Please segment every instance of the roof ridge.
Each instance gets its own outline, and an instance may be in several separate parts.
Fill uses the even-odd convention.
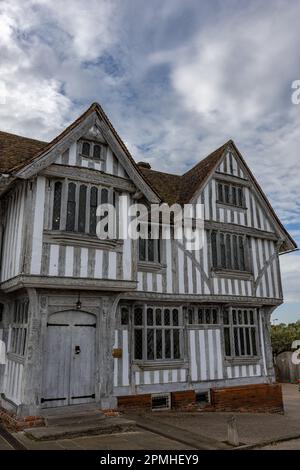
[[[216,149],[212,151],[199,161],[191,168],[181,176],[186,176],[201,164],[207,159],[212,157],[214,154],[219,152],[223,149],[224,149],[230,144],[234,143],[232,139],[229,140]]]
[[[181,178],[184,175],[180,175],[172,173],[165,172],[151,168],[148,168],[142,167],[142,171],[151,171],[157,173],[163,174],[166,175],[173,176]]]

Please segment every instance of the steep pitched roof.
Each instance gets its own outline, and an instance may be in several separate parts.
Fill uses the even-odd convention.
[[[282,231],[293,246],[297,246],[295,242],[280,221],[260,186],[253,175],[239,151],[232,140],[230,140],[202,160],[186,173],[181,176],[157,171],[137,165],[126,146],[114,128],[101,106],[97,103],[93,103],[84,113],[49,143],[0,131],[0,173],[9,173],[13,176],[19,171],[41,156],[48,152],[91,114],[96,112],[100,119],[104,120],[135,169],[154,192],[162,201],[172,204],[176,202],[181,204],[188,203],[207,181],[220,161],[227,147],[231,144],[247,170],[253,179],[256,187]]]
[[[17,143],[13,157],[13,151],[11,146],[11,152],[8,156],[6,151],[0,152],[0,166],[3,161],[3,168],[5,172],[10,174],[12,180],[16,177],[24,177],[24,171],[29,168],[31,164],[38,160],[47,158],[50,152],[55,149],[57,144],[60,145],[69,135],[72,135],[72,131],[76,132],[76,128],[88,118],[95,113],[99,120],[103,122],[117,143],[122,153],[131,164],[133,179],[137,178],[140,183],[152,198],[153,202],[159,202],[159,196],[154,189],[148,184],[138,166],[124,143],[120,137],[102,108],[98,103],[93,103],[85,112],[49,143],[44,143],[30,139],[33,142],[37,142],[34,149],[34,143],[23,156],[22,143],[20,136],[14,136]]]
[[[170,204],[176,203],[185,204],[189,202],[192,198],[205,184],[221,160],[225,150],[230,145],[232,146],[253,180],[256,188],[265,202],[270,212],[285,235],[290,242],[292,246],[297,247],[296,243],[284,227],[259,184],[233,141],[230,140],[210,154],[182,176],[178,175],[164,173],[143,167],[140,168],[148,182],[156,189],[162,200]]]
[[[183,204],[188,203],[196,192],[200,189],[202,185],[210,175],[213,170],[220,160],[226,148],[232,141],[229,141],[203,159],[191,169],[183,175],[177,175],[160,172],[141,166],[140,169],[149,183],[156,189],[162,200],[170,204],[176,203]]]
[[[143,167],[139,167],[148,183],[156,190],[162,200],[163,201],[172,204],[180,201],[182,177],[178,175],[170,174],[157,171]]]
[[[17,135],[6,132],[0,131],[0,173],[10,173],[12,169],[18,166],[26,164],[27,162],[43,148],[46,146],[46,142],[41,141]]]

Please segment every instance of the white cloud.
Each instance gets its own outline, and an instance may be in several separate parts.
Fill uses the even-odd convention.
[[[300,255],[295,253],[292,253],[280,256],[280,262],[282,277],[283,289],[284,299],[286,303],[299,302],[299,290],[300,268]]]
[[[66,96],[64,75],[59,72],[65,62],[72,64],[73,72],[81,78],[80,69],[81,62],[95,59],[115,42],[113,15],[117,2],[104,0],[92,0],[87,3],[77,0],[65,0],[59,9],[57,3],[49,0],[28,0],[28,2],[3,0],[0,4],[0,53],[1,57],[0,74],[1,89],[5,91],[4,103],[0,105],[0,121],[2,129],[43,139],[48,139],[56,135],[79,111],[73,106],[72,97]]]
[[[6,104],[0,106],[0,128],[46,139],[54,136],[95,99],[102,103],[122,136],[138,159],[148,158],[153,166],[164,171],[184,172],[201,158],[230,138],[235,140],[284,222],[299,223],[300,207],[297,203],[300,199],[298,176],[299,171],[300,107],[291,104],[291,83],[299,77],[297,59],[298,20],[300,12],[299,2],[291,0],[287,9],[286,3],[279,0],[268,2],[254,1],[240,8],[238,2],[228,1],[225,6],[218,2],[218,15],[212,2],[166,0],[163,5],[155,0],[148,4],[139,1],[93,0],[87,3],[80,0],[66,0],[60,9],[57,3],[49,0],[1,0],[0,5],[0,79],[9,94]],[[121,71],[115,75],[106,71],[106,60],[113,60]]]

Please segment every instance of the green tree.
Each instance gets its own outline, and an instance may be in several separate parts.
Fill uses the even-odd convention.
[[[282,352],[291,350],[291,345],[294,340],[300,340],[300,321],[295,322],[297,323],[286,324],[272,325],[271,334],[271,338],[273,353],[276,356]]]

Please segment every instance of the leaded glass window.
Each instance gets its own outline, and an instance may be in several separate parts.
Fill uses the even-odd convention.
[[[135,306],[133,310],[134,349],[134,358],[137,360],[151,361],[158,360],[179,360],[182,356],[182,333],[183,329],[181,309],[173,307],[141,306]]]

